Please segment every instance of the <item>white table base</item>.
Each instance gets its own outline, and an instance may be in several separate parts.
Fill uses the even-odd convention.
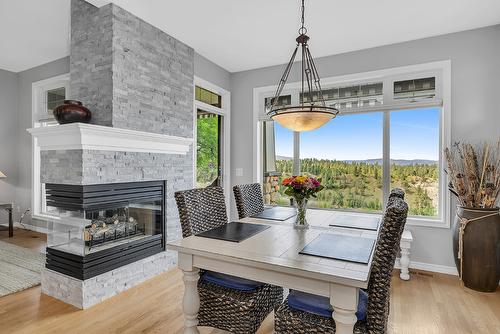
[[[400,243],[401,256],[400,259],[400,278],[403,280],[410,280],[409,270],[410,260],[410,252],[411,244],[413,240],[412,233],[406,229],[403,233]]]
[[[358,300],[359,288],[335,283],[329,283],[311,278],[299,277],[292,274],[279,273],[269,270],[261,268],[253,268],[233,263],[218,261],[200,256],[181,253],[179,251],[179,267],[183,272],[183,279],[185,286],[183,301],[183,311],[185,319],[184,324],[184,334],[199,334],[197,317],[200,305],[199,295],[197,285],[199,277],[199,268],[194,266],[197,264],[203,269],[212,270],[244,278],[256,280],[266,283],[279,285],[288,288],[295,289],[329,297],[334,311],[332,316],[335,321],[337,334],[352,334],[357,320],[356,315]]]

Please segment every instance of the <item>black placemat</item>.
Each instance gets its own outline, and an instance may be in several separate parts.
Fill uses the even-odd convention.
[[[346,261],[367,264],[369,261],[375,241],[374,239],[334,234],[323,233],[308,244],[298,253],[300,254],[309,255]]]
[[[295,208],[287,207],[281,207],[277,206],[275,207],[271,207],[267,208],[263,211],[260,213],[250,217],[254,218],[265,219],[273,220],[284,221],[296,215],[296,210]]]
[[[234,242],[240,242],[260,232],[269,228],[271,226],[267,225],[235,222],[230,222],[219,227],[200,233],[196,235],[202,237],[222,240]]]
[[[346,216],[337,216],[332,223],[329,224],[329,226],[340,227],[353,228],[358,229],[371,230],[375,231],[378,229],[380,220],[372,217],[360,217],[350,216],[344,215]]]

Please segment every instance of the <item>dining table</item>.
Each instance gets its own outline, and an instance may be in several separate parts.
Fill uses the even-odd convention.
[[[197,316],[200,304],[197,286],[200,269],[212,271],[328,297],[333,310],[332,316],[336,324],[336,333],[341,334],[352,334],[357,319],[355,314],[357,310],[359,289],[367,289],[374,250],[370,253],[368,264],[310,255],[300,254],[301,250],[312,241],[322,234],[328,233],[341,237],[359,237],[377,240],[380,229],[380,216],[356,214],[330,210],[308,209],[306,217],[310,225],[308,229],[295,229],[293,225],[295,217],[280,221],[248,217],[237,221],[247,223],[264,224],[270,227],[241,242],[235,242],[206,238],[195,235],[167,243],[167,249],[178,251],[178,267],[182,270],[185,289],[183,299],[184,333],[189,334],[199,333]],[[340,221],[344,225],[351,220],[356,227],[331,226]],[[359,222],[364,222],[368,226],[377,225],[376,229],[361,229]]]

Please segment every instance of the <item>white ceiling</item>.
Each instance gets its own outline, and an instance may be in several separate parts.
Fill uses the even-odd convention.
[[[299,24],[299,0],[181,0],[114,0],[113,2],[193,47],[197,52],[231,72],[285,63],[290,57]],[[311,38],[310,45],[313,56],[318,57],[476,28],[500,23],[500,0],[306,0],[306,24]],[[0,0],[0,68],[17,72],[69,55],[69,0]],[[96,5],[108,2],[104,0],[88,0]]]

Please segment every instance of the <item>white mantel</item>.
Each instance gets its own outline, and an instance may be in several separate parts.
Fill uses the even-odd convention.
[[[73,123],[61,125],[31,128],[26,130],[32,135],[41,151],[52,150],[63,150],[78,149],[99,150],[129,152],[139,152],[173,154],[179,154],[183,155],[187,154],[193,142],[193,138],[187,138],[146,132],[82,123]]]

